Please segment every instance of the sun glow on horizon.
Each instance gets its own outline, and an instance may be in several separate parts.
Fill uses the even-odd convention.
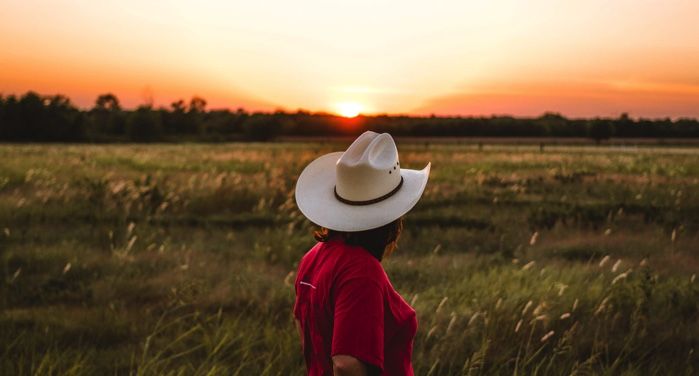
[[[353,118],[359,115],[364,109],[362,105],[356,102],[341,102],[336,104],[336,111],[340,116],[348,118]]]

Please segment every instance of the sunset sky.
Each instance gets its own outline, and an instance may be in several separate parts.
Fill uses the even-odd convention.
[[[520,116],[537,116],[548,110],[571,116],[617,116],[624,111],[635,117],[699,117],[699,0],[660,0],[394,1],[371,0],[335,1],[176,1],[0,0],[0,93],[5,95],[34,90],[43,94],[64,93],[81,107],[90,107],[99,93],[114,92],[128,108],[153,100],[156,105],[168,105],[174,100],[198,95],[208,99],[209,108],[244,108],[248,110],[303,109],[311,111],[459,115],[510,114]]]

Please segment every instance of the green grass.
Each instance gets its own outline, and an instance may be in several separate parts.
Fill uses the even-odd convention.
[[[294,272],[299,258],[313,245],[312,226],[296,209],[293,199],[294,181],[304,166],[318,155],[347,147],[334,144],[186,144],[182,145],[0,145],[0,363],[0,374],[273,375],[303,374],[304,366],[291,314]],[[422,200],[408,216],[398,251],[383,263],[394,285],[417,310],[419,325],[413,359],[416,375],[486,374],[695,374],[699,369],[699,253],[699,154],[689,149],[643,149],[633,152],[600,148],[560,147],[485,146],[481,151],[470,145],[400,144],[402,166],[419,169],[432,160],[432,175]]]

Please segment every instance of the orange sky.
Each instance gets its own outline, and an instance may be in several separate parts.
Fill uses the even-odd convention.
[[[348,106],[366,113],[392,113],[460,115],[508,114],[532,117],[551,110],[570,116],[616,116],[625,111],[636,117],[699,117],[699,0],[544,0],[414,1],[356,0],[351,1],[313,0],[241,2],[225,1],[159,1],[13,0],[0,3],[0,94],[22,93],[28,90],[69,95],[79,106],[90,107],[99,93],[114,92],[128,108],[153,99],[158,106],[197,94],[207,99],[210,107],[243,107],[249,110],[300,109],[334,112]]]

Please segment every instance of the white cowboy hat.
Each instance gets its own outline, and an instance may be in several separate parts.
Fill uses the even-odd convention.
[[[425,188],[431,167],[430,163],[422,170],[401,169],[399,162],[397,148],[391,134],[368,131],[358,137],[345,152],[336,152],[324,155],[311,162],[303,171],[299,177],[296,185],[295,196],[299,209],[309,220],[318,225],[333,230],[348,232],[362,231],[379,227],[394,221],[406,213],[417,203]]]

